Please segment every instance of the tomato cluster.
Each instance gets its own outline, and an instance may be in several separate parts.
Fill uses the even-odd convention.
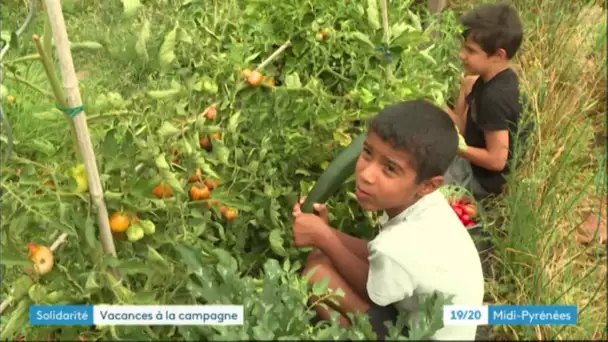
[[[466,196],[462,196],[461,198],[457,199],[452,199],[449,201],[450,205],[459,218],[462,223],[466,228],[470,228],[475,226],[478,224],[477,220],[479,215],[478,214],[477,205],[473,202]]]

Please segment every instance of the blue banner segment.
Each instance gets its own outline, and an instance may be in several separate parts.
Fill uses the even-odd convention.
[[[490,305],[488,308],[488,324],[493,325],[576,325],[578,322],[578,309],[576,305]]]
[[[32,325],[94,325],[94,307],[91,305],[34,305],[29,307],[29,318],[31,326]]]

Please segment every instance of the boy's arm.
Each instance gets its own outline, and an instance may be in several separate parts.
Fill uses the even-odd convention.
[[[334,233],[345,247],[356,255],[361,259],[367,260],[369,256],[368,245],[368,241],[349,235],[336,229],[331,228]]]
[[[458,151],[458,155],[466,159],[471,163],[489,170],[496,171],[502,171],[506,166],[509,150],[509,137],[508,130],[499,130],[497,131],[485,131],[486,148],[480,148],[469,146],[468,145],[465,151]]]
[[[493,89],[494,91],[484,95],[479,115],[477,117],[477,122],[479,126],[484,132],[484,136],[486,144],[486,148],[480,148],[468,146],[465,151],[458,151],[458,155],[466,159],[473,164],[486,169],[496,171],[500,171],[504,169],[507,162],[509,151],[509,129],[508,118],[512,117],[511,113],[514,109],[511,99],[500,93],[499,89]]]
[[[472,90],[473,86],[477,80],[479,76],[467,76],[462,78],[461,79],[461,86],[459,91],[459,95],[457,101],[453,110],[446,106],[445,110],[450,116],[459,129],[464,132],[465,128],[465,124],[468,106],[466,100],[466,98]]]
[[[366,286],[368,275],[368,268],[366,263],[343,244],[337,234],[336,235],[337,230],[331,228],[326,236],[315,244],[332,262],[332,264],[336,269],[353,288],[358,294],[367,294]]]

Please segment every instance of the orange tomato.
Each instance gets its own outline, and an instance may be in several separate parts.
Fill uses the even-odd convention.
[[[208,150],[210,150],[212,146],[211,143],[209,136],[206,136],[199,139],[199,144],[201,148]]]
[[[256,71],[252,71],[247,78],[248,79],[248,83],[253,86],[257,86],[262,82],[264,78],[262,74],[260,72]]]
[[[206,202],[207,207],[211,208],[212,207],[218,204],[218,201],[216,200],[210,200]]]
[[[197,185],[191,187],[190,192],[192,199],[197,200],[201,200],[206,199],[210,197],[210,191],[206,186],[202,187],[201,187]]]
[[[168,185],[160,184],[154,188],[153,193],[157,198],[170,197],[172,196],[172,188]]]
[[[128,229],[130,225],[130,221],[129,217],[125,214],[121,212],[115,212],[110,218],[110,227],[112,231],[116,233],[120,233],[124,232]]]
[[[221,139],[222,135],[220,132],[215,132],[217,133],[213,133],[212,136],[213,139],[217,140]]]
[[[193,183],[200,182],[202,177],[202,172],[200,168],[198,168],[197,167],[195,176],[191,176],[189,179],[189,183]]]
[[[225,218],[229,221],[231,221],[237,218],[238,217],[238,213],[237,209],[233,208],[228,208],[223,214]]]
[[[217,111],[215,107],[210,107],[207,111],[205,117],[210,120],[214,120],[217,114]]]
[[[208,178],[204,180],[204,182],[205,186],[211,190],[213,190],[218,187],[222,183],[218,180],[212,180]]]
[[[225,214],[227,212],[228,208],[226,206],[222,205],[221,205],[219,209],[222,214]]]
[[[250,69],[246,69],[241,72],[241,77],[246,78],[248,78],[251,74],[252,73]]]

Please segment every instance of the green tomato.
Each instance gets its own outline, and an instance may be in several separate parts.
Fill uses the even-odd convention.
[[[148,220],[143,220],[139,222],[143,230],[146,235],[151,235],[155,233],[155,225],[152,221]]]
[[[129,241],[134,242],[139,240],[143,238],[145,234],[143,229],[140,223],[136,223],[138,224],[132,224],[128,229],[126,232],[127,237]]]

